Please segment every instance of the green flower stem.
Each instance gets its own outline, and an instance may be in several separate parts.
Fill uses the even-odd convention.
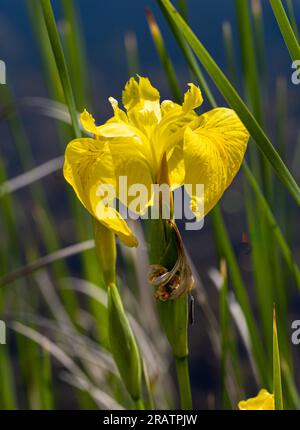
[[[117,286],[114,284],[108,284],[108,321],[110,348],[120,374],[121,378],[137,408],[138,409],[144,409],[142,397],[142,375],[141,360],[137,344],[127,318]]]
[[[104,227],[102,224],[95,220],[94,223],[94,230],[95,246],[98,259],[100,264],[103,277],[104,284],[107,286],[111,284],[116,284],[116,247],[115,238],[114,234]]]
[[[188,357],[181,358],[175,358],[178,382],[180,393],[181,405],[181,409],[188,410],[192,409],[192,398],[190,386],[189,370]]]
[[[181,404],[181,408],[189,410],[192,409],[192,401],[188,363],[188,358],[189,354],[188,347],[188,296],[186,295],[179,299],[164,302],[158,301],[157,303],[159,315],[162,327],[171,347],[176,364],[177,375]],[[149,255],[151,264],[159,264],[170,270],[174,267],[177,259],[177,248],[174,234],[170,227],[164,220],[149,220],[147,229],[150,251]]]
[[[136,341],[127,318],[122,302],[120,294],[116,284],[116,250],[115,235],[98,221],[94,221],[94,230],[96,250],[99,261],[104,282],[107,288],[108,302],[108,326],[110,349],[119,371],[120,376],[135,405],[136,409],[144,409],[144,404],[142,398],[142,374],[141,359]]]

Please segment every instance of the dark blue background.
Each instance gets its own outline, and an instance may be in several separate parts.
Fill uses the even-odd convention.
[[[128,31],[134,31],[137,35],[140,53],[141,72],[146,75],[151,75],[154,80],[160,81],[166,96],[168,92],[165,79],[160,71],[159,62],[149,32],[145,17],[145,5],[151,6],[161,26],[174,62],[182,82],[186,82],[188,76],[184,62],[157,6],[155,0],[117,0],[113,1],[103,0],[74,0],[78,7],[79,14],[81,18],[86,45],[89,64],[93,71],[92,80],[96,97],[106,98],[110,95],[119,96],[122,88],[128,76],[124,50],[124,34]],[[26,0],[1,0],[0,11],[0,58],[7,62],[8,77],[20,95],[29,95],[40,94],[40,88],[42,77],[38,75],[41,68],[38,51],[32,32],[26,9]],[[234,0],[190,0],[189,5],[191,26],[220,66],[224,68],[224,54],[222,36],[222,23],[228,19],[233,25],[236,47],[238,47],[238,41],[234,10]],[[270,76],[281,74],[289,77],[291,61],[275,21],[269,2],[263,0],[264,8],[265,30],[267,53],[267,62]],[[53,0],[57,20],[60,21],[60,11],[58,7],[58,2]],[[300,0],[295,0],[294,3],[298,17],[300,18]]]

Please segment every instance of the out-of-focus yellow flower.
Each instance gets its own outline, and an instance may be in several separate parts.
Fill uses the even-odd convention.
[[[274,394],[270,394],[266,389],[261,389],[256,397],[250,398],[248,400],[244,400],[239,402],[238,406],[240,410],[275,410]]]
[[[106,184],[115,188],[117,197],[122,203],[122,196],[118,189],[118,178],[126,175],[128,187],[134,184],[143,184],[149,192],[149,198],[139,209],[139,214],[143,214],[152,203],[152,186],[157,180],[163,155],[166,154],[170,184],[173,189],[189,183],[193,189],[198,184],[204,184],[204,203],[193,191],[189,190],[192,210],[198,219],[203,213],[199,208],[204,205],[204,215],[214,207],[239,170],[247,145],[249,134],[233,110],[225,108],[216,108],[200,116],[193,110],[202,104],[203,100],[200,89],[191,83],[184,97],[184,103],[180,105],[166,99],[160,104],[160,95],[147,78],[138,76],[138,80],[131,78],[127,83],[123,92],[123,102],[126,112],[119,108],[118,103],[114,98],[109,99],[115,115],[104,124],[96,127],[94,118],[85,110],[81,115],[81,122],[86,131],[92,133],[93,138],[81,138],[73,140],[68,144],[65,155],[64,176],[74,189],[81,202],[94,217],[117,235],[127,246],[137,246],[137,241],[124,219],[113,207],[104,206],[97,190],[99,185]],[[128,203],[136,197],[128,197]]]

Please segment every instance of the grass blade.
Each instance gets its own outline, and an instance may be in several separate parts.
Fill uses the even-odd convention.
[[[207,84],[207,83],[191,49],[182,35],[180,31],[174,23],[173,21],[168,19],[168,15],[166,11],[160,3],[162,13],[163,13],[181,50],[192,72],[195,76],[201,88],[205,94],[209,103],[213,107],[217,107],[216,101],[210,89]]]
[[[71,80],[73,87],[77,89],[74,94],[76,105],[81,112],[86,108],[90,93],[90,89],[88,86],[89,79],[88,78],[88,68],[83,38],[81,28],[81,23],[77,12],[76,1],[61,0],[61,4],[64,18],[68,25],[65,26],[65,30],[63,34],[66,50],[66,55],[68,62]]]
[[[181,104],[182,100],[182,96],[175,71],[172,62],[167,54],[164,42],[159,28],[157,24],[153,14],[150,9],[146,9],[146,15],[149,27],[153,41],[162,64],[166,73],[170,87],[176,102]]]
[[[221,270],[222,283],[220,291],[219,311],[220,317],[220,332],[221,354],[221,389],[222,403],[223,409],[232,409],[232,407],[228,393],[227,386],[227,371],[229,355],[230,339],[230,318],[228,304],[228,286],[227,271],[226,262],[222,259],[221,264],[220,272]]]
[[[261,380],[266,385],[268,385],[269,377],[264,366],[265,360],[265,352],[258,334],[258,330],[255,321],[251,308],[249,299],[245,285],[234,252],[221,212],[218,206],[213,209],[211,221],[212,221],[216,244],[221,253],[218,258],[225,258],[227,262],[236,296],[244,314],[251,339],[252,347],[252,351],[255,358],[257,367],[259,371]]]
[[[244,162],[243,169],[248,181],[251,185],[251,187],[254,192],[261,209],[267,220],[271,229],[272,230],[286,263],[291,271],[297,284],[298,290],[300,287],[300,272],[299,268],[293,259],[292,253],[286,241],[285,237],[276,221],[276,220],[266,200],[260,191],[257,183],[248,166]]]
[[[265,52],[264,29],[264,22],[263,18],[261,0],[252,0],[251,7],[252,14],[253,18],[254,38],[258,61],[258,68],[261,79],[264,81],[266,76],[265,75],[266,69]]]
[[[67,64],[56,24],[50,0],[42,0],[40,3],[42,7],[43,14],[47,29],[48,34],[64,93],[66,102],[70,113],[73,129],[74,137],[80,137],[81,135],[75,100],[72,88],[70,74]],[[78,239],[83,242],[86,238],[86,234],[91,228],[89,221],[90,218],[77,201],[72,200],[72,212],[76,221],[76,231]],[[99,275],[98,265],[91,263],[96,261],[95,253],[93,251],[87,259],[87,254],[83,254],[82,261],[86,277],[90,280],[97,280]],[[74,63],[79,61],[77,52],[72,51],[72,53],[69,52],[69,57],[73,57],[71,64],[71,68],[72,76],[78,75],[77,71],[74,71]],[[86,86],[81,86],[80,95],[76,95],[82,104],[85,97],[85,90]],[[76,19],[72,10],[65,10],[66,14],[73,23]],[[83,44],[80,42],[80,49],[83,50]],[[84,73],[80,73],[81,78],[84,79]],[[80,38],[78,31],[76,38]],[[81,57],[84,61],[85,56]],[[70,41],[67,46],[70,47]]]
[[[0,184],[0,199],[5,195],[10,194],[19,190],[23,188],[31,185],[45,177],[54,173],[61,169],[63,164],[63,157],[61,156],[50,160],[32,169],[13,178],[9,179],[4,182]]]
[[[282,4],[281,0],[270,0],[270,4],[273,10],[273,12],[277,21],[282,35],[291,57],[293,61],[300,60],[300,46],[298,41],[294,33],[284,8]]]
[[[235,0],[237,19],[238,25],[243,74],[246,93],[246,98],[249,102],[256,120],[263,127],[264,123],[264,119],[262,111],[261,91],[259,77],[256,47],[254,39],[254,32],[252,26],[249,4],[241,0]],[[263,189],[270,202],[272,193],[271,172],[270,167],[266,159],[261,153],[257,154],[256,148],[250,143],[249,148],[251,159],[251,166],[255,175],[258,179],[262,176],[262,181]]]
[[[178,0],[178,9],[181,15],[182,15],[185,20],[187,20],[188,10],[188,0]]]
[[[241,47],[241,52],[243,71],[243,75],[246,85],[247,95],[250,99],[254,114],[260,125],[263,125],[263,118],[260,97],[260,89],[255,49],[253,37],[253,31],[250,18],[250,11],[248,3],[241,0],[235,0],[237,18],[239,34],[239,39]]]
[[[41,0],[41,4],[49,38],[55,59],[65,96],[71,116],[75,137],[80,137],[81,134],[80,131],[75,101],[72,89],[70,77],[65,58],[62,46],[56,24],[50,0]]]
[[[273,387],[275,402],[275,410],[283,410],[283,401],[282,392],[281,375],[280,358],[277,332],[276,315],[276,310],[274,305],[273,324]]]
[[[233,40],[232,29],[231,25],[229,21],[225,21],[222,27],[224,44],[226,63],[227,68],[231,82],[232,82],[236,85],[237,84],[238,78],[236,66],[234,56],[234,49]]]
[[[27,276],[45,267],[58,261],[94,248],[95,244],[93,240],[88,240],[83,242],[72,245],[42,257],[35,261],[13,272],[7,274],[0,279],[0,288],[11,283],[22,277]]]
[[[295,35],[297,39],[298,41],[299,39],[299,33],[296,20],[294,8],[292,0],[286,0],[288,12],[289,18],[290,21]]]
[[[60,101],[64,101],[64,94],[59,75],[57,68],[55,59],[51,52],[51,43],[50,43],[40,1],[32,0],[27,0],[26,2],[29,16],[35,38],[39,51],[42,61],[43,68],[48,88],[55,99]]]
[[[134,75],[139,73],[139,65],[138,44],[136,34],[133,32],[127,32],[124,37],[124,43],[126,56],[128,71],[129,76],[134,76]]]

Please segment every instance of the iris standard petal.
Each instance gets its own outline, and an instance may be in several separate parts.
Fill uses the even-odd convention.
[[[159,91],[152,86],[148,78],[138,76],[138,80],[131,78],[127,83],[123,92],[123,104],[127,111],[128,118],[131,123],[145,134],[149,138],[155,127],[161,119],[160,100]]]
[[[184,101],[182,107],[183,111],[186,113],[192,111],[192,110],[197,108],[202,105],[203,101],[202,92],[201,94],[200,88],[196,86],[192,83],[187,84],[191,88],[185,93],[184,97]]]
[[[160,99],[160,95],[157,89],[152,86],[149,79],[144,77],[138,76],[138,80],[132,77],[130,79],[126,84],[123,92],[122,97],[123,104],[127,111],[129,111],[138,105],[145,103],[150,107],[152,102],[155,108]]]
[[[187,126],[193,128],[193,123],[197,120],[198,116],[194,110],[202,104],[203,100],[200,89],[196,85],[189,83],[189,90],[185,93],[183,105],[180,105],[169,100],[164,100],[161,104],[162,119],[155,129],[152,138],[152,144],[159,164],[164,153],[167,153],[167,158],[171,185],[174,190],[177,186],[183,184],[185,173],[183,157],[183,143],[184,133]]]
[[[187,127],[184,137],[184,147],[183,147],[185,170],[185,184],[189,184],[193,185],[194,189],[192,193],[188,191],[191,195],[192,199],[192,209],[196,216],[203,212],[199,209],[203,203],[202,198],[194,194],[195,190],[196,184],[204,184],[204,214],[206,214],[214,207],[230,184],[240,168],[246,149],[249,138],[249,134],[241,121],[233,110],[224,108],[216,108],[200,116],[198,120],[198,125],[196,129],[192,130]]]
[[[169,100],[164,100],[161,104],[162,118],[155,131],[153,138],[154,144],[159,157],[173,147],[177,145],[183,146],[183,135],[186,127],[199,117],[194,110],[195,108],[200,106],[203,100],[200,89],[193,84],[189,84],[190,88],[185,94],[183,105],[180,105]]]

